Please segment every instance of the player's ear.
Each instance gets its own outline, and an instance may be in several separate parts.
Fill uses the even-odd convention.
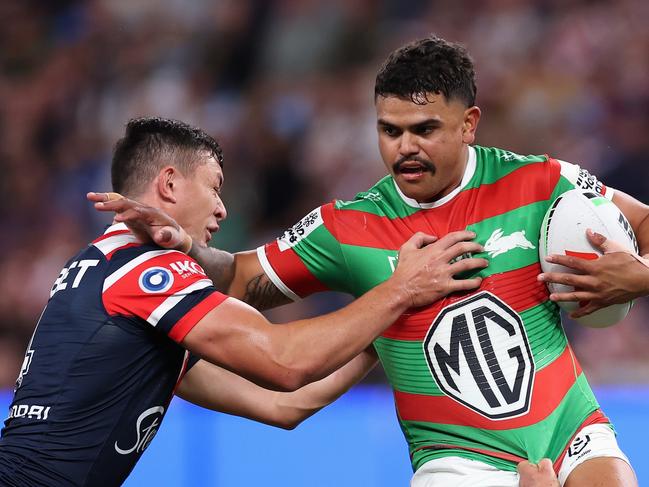
[[[481,111],[478,106],[473,106],[466,109],[464,113],[464,119],[462,129],[462,142],[466,144],[472,144],[475,139],[475,134],[477,127],[481,115]]]
[[[162,200],[172,203],[176,203],[176,194],[177,190],[179,173],[173,166],[166,166],[160,170],[157,177],[156,184],[157,190]]]

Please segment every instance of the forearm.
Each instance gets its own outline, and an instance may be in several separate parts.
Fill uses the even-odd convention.
[[[213,410],[244,417],[290,430],[322,408],[333,402],[363,378],[378,363],[374,350],[367,350],[330,376],[290,393],[278,392],[263,388],[231,372],[204,361],[199,361],[183,379],[177,391],[178,395],[184,399],[200,406]]]
[[[398,283],[389,281],[379,285],[354,302],[344,308],[324,316],[277,325],[270,323],[265,317],[245,303],[234,299],[228,299],[208,313],[186,336],[182,342],[185,347],[212,363],[232,371],[265,388],[283,391],[294,391],[307,384],[323,378],[342,366],[368,347],[374,339],[409,307],[411,298],[407,290]]]
[[[349,361],[369,346],[376,337],[396,320],[411,305],[408,295],[397,288],[388,281],[371,290],[346,307],[324,316],[295,322],[290,326],[274,326],[277,332],[275,346],[279,354],[278,361],[290,369],[303,371],[304,375],[302,385],[325,377]]]
[[[225,293],[229,288],[234,276],[235,271],[234,262],[234,257],[231,253],[211,247],[205,247],[193,244],[189,253],[189,255],[197,261],[203,268],[218,290]]]
[[[365,377],[376,365],[378,361],[377,357],[372,347],[360,354],[347,364],[325,378],[307,385],[293,392],[288,393],[276,392],[273,397],[273,407],[275,416],[278,420],[276,425],[286,428],[293,428],[306,419],[324,407],[332,403]]]

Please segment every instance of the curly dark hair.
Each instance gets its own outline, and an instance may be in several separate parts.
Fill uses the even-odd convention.
[[[170,164],[176,166],[183,174],[187,174],[203,159],[195,156],[198,151],[208,151],[223,168],[223,151],[214,139],[202,130],[177,120],[155,117],[143,117],[129,120],[126,126],[125,135],[115,144],[111,168],[111,174],[113,190],[128,196],[137,196],[144,189],[144,185],[152,180],[163,165]]]
[[[464,47],[435,36],[414,41],[392,52],[379,70],[376,78],[375,91],[375,99],[379,96],[394,96],[409,99],[418,104],[426,104],[429,100],[426,94],[443,94],[447,100],[456,99],[465,103],[467,107],[475,105],[476,93],[475,74],[473,61]]]

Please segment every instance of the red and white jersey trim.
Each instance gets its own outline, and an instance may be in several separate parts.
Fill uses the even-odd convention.
[[[157,308],[155,308],[147,318],[147,322],[153,326],[157,325],[159,321],[163,318],[165,314],[175,307],[183,298],[195,291],[200,290],[213,285],[212,281],[209,279],[202,279],[186,287],[165,299]]]
[[[95,240],[92,244],[106,256],[108,256],[117,250],[124,247],[140,244],[137,238],[133,235],[125,224],[120,223],[111,226],[107,229],[103,236]]]
[[[146,252],[121,267],[106,278],[103,287],[103,292],[104,292],[135,268],[145,262],[160,256],[173,253],[176,253],[183,257],[187,255],[175,250],[156,250],[147,252]]]
[[[258,258],[263,269],[267,276],[276,287],[287,297],[294,301],[302,299],[286,285],[275,271],[267,258],[265,250],[265,246],[259,246],[256,251]]]

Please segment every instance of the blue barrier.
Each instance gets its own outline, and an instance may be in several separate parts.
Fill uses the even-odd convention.
[[[391,392],[383,386],[362,385],[355,388],[334,404],[312,417],[293,431],[285,431],[238,418],[207,411],[175,398],[161,429],[126,483],[126,487],[157,485],[181,487],[250,487],[254,486],[347,487],[362,485],[377,487],[407,486],[411,473],[406,444],[396,421]],[[616,425],[621,446],[629,456],[638,475],[640,485],[649,484],[649,466],[646,461],[649,426],[649,388],[606,387],[597,389],[596,394],[604,410]],[[10,400],[8,392],[0,395],[0,411],[6,411]]]

